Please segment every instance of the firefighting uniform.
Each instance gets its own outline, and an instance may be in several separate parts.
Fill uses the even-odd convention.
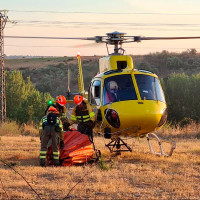
[[[47,115],[41,119],[39,129],[41,141],[41,142],[40,161],[44,161],[46,160],[47,146],[48,143],[51,138],[52,140],[53,156],[54,164],[57,165],[59,164],[59,146],[60,140],[63,140],[64,135],[63,130],[63,126],[61,121],[57,116],[57,120],[55,124],[53,125],[48,124],[47,119]]]
[[[89,137],[93,142],[93,132],[95,117],[95,113],[93,111],[91,106],[83,101],[82,103],[83,105],[83,107],[82,107],[79,105],[73,108],[70,120],[70,124],[76,122],[74,121],[78,121],[78,128],[77,126],[78,131],[89,136]]]
[[[67,110],[66,106],[62,106],[57,103],[52,105],[51,105],[46,109],[45,113],[47,113],[49,107],[52,106],[56,108],[59,112],[59,117],[61,120],[63,125],[63,129],[66,131],[68,128],[69,127],[69,123],[67,117]]]

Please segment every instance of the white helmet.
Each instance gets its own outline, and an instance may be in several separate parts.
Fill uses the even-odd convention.
[[[108,84],[109,89],[112,90],[118,90],[118,86],[116,82],[114,81],[110,81]]]

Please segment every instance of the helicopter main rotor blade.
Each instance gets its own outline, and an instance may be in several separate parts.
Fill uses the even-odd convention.
[[[143,40],[167,40],[184,39],[200,39],[200,36],[192,37],[151,37],[133,36],[124,36],[124,40],[123,38],[111,38],[105,39],[108,37],[104,36],[86,37],[54,37],[36,36],[3,36],[6,38],[13,38],[18,39],[16,38],[23,39],[46,39],[63,40],[92,40],[96,42],[97,43],[107,43],[108,40],[112,40],[112,41],[116,40],[117,41],[122,40],[120,41],[124,43],[135,42],[139,42]],[[126,40],[128,41],[123,41]]]
[[[116,52],[118,53],[119,47],[118,49],[118,45],[122,45],[123,43],[140,42],[143,40],[168,40],[187,39],[200,39],[200,36],[192,37],[151,37],[133,36],[125,36],[125,33],[121,33],[116,31],[115,32],[109,33],[107,33],[107,36],[103,36],[85,37],[54,37],[36,36],[3,36],[6,38],[12,38],[39,39],[47,39],[66,40],[87,40],[94,41],[99,44],[100,43],[104,43],[112,45],[115,45]]]
[[[145,37],[137,36],[133,36],[134,40],[129,42],[140,42],[142,40],[169,40],[184,39],[200,39],[200,36],[192,37]]]
[[[35,36],[3,36],[6,38],[15,38],[30,39],[62,39],[60,40],[64,39],[63,40],[67,39],[71,39],[74,40],[72,39],[79,40],[95,40],[95,42],[97,38],[95,37],[49,37]]]
[[[98,43],[96,42],[95,44],[94,42],[92,43],[85,44],[73,45],[67,47],[78,48],[83,48],[94,47],[98,47],[100,45],[104,45],[104,42]]]

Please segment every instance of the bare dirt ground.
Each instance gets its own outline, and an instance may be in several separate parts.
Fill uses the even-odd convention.
[[[95,141],[97,148],[102,150],[103,160],[96,163],[81,166],[61,167],[51,167],[41,168],[38,161],[40,146],[39,138],[28,136],[1,136],[0,145],[0,154],[1,158],[11,165],[17,172],[23,175],[28,182],[41,198],[36,195],[22,178],[5,164],[0,163],[0,199],[199,199],[200,195],[200,187],[199,183],[200,177],[200,140],[192,138],[176,139],[177,146],[172,157],[160,157],[150,154],[146,139],[138,140],[132,139],[127,141],[130,146],[133,147],[133,152],[125,152],[116,157],[111,156],[105,145],[108,141],[96,136]]]

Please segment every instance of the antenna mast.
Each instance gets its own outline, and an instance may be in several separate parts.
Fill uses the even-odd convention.
[[[0,75],[1,79],[0,88],[0,122],[1,124],[6,121],[6,90],[5,86],[6,86],[5,76],[4,53],[4,36],[3,31],[5,27],[6,23],[8,19],[7,15],[7,11],[5,10],[0,10],[0,63],[1,71]]]

